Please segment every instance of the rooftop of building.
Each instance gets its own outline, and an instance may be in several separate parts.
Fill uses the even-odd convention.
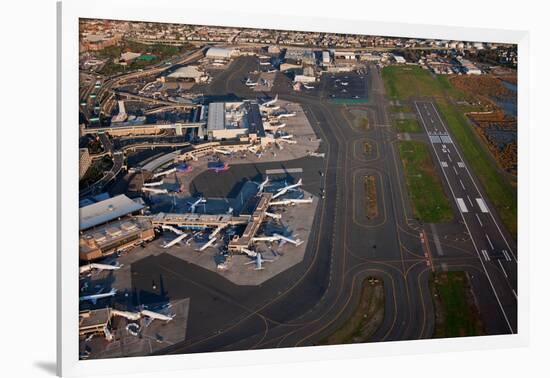
[[[138,218],[134,219],[129,218],[125,218],[113,223],[109,223],[97,228],[92,229],[83,234],[80,240],[80,250],[84,252],[89,250],[93,250],[98,247],[103,248],[110,245],[115,242],[122,240],[140,233],[143,231],[152,227],[151,222],[147,219],[143,218],[143,219]]]
[[[135,212],[145,208],[142,204],[135,201],[129,198],[126,195],[123,194],[80,208],[80,221],[79,230],[85,230]]]

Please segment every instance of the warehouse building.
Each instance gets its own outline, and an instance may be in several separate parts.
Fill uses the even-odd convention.
[[[206,54],[206,58],[213,59],[224,59],[228,60],[239,55],[240,53],[238,49],[231,48],[211,47],[207,50]]]

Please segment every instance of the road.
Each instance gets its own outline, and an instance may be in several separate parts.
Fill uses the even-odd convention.
[[[124,163],[124,153],[121,151],[115,151],[111,142],[107,134],[101,133],[103,134],[97,134],[104,148],[104,151],[109,153],[112,157],[113,161],[113,165],[109,171],[105,172],[102,178],[84,190],[81,190],[79,194],[80,197],[84,197],[92,194],[96,194],[102,191],[105,186],[117,177],[122,170]]]

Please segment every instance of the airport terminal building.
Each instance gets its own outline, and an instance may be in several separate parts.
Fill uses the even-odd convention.
[[[208,108],[207,134],[209,140],[226,140],[247,138],[250,142],[254,142],[260,138],[266,137],[261,114],[258,104],[248,101],[242,102],[223,102],[211,103]]]
[[[100,259],[111,254],[127,250],[146,241],[151,241],[155,237],[153,225],[148,219],[134,218],[129,215],[139,215],[144,208],[142,203],[131,199],[124,195],[120,195],[80,208],[80,224],[79,257],[81,261],[89,262]]]

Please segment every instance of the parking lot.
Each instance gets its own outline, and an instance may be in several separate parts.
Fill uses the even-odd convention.
[[[327,73],[322,75],[318,89],[324,92],[324,96],[331,99],[354,99],[358,100],[367,98],[367,75],[363,73],[360,74],[356,72],[348,72],[344,73]]]

